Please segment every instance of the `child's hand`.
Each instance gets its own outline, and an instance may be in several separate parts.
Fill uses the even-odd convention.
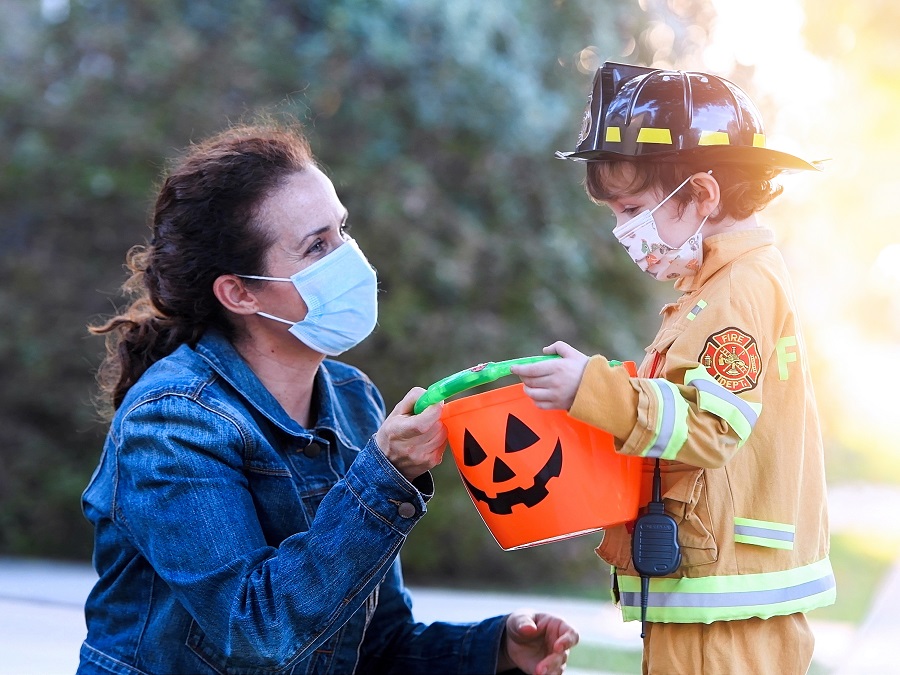
[[[544,354],[557,354],[563,358],[522,365],[512,366],[511,372],[519,377],[525,385],[524,391],[535,403],[540,408],[569,410],[573,403],[589,357],[564,342],[559,341],[543,349]]]

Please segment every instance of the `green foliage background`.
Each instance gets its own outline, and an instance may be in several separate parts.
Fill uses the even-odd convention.
[[[535,354],[556,338],[619,358],[640,358],[640,337],[655,329],[657,299],[615,250],[605,216],[582,193],[582,168],[553,159],[553,150],[573,147],[593,69],[575,67],[584,47],[613,60],[635,38],[631,62],[648,62],[641,37],[653,13],[619,0],[533,0],[522,2],[467,0],[238,0],[228,3],[170,0],[130,3],[96,0],[26,2],[0,0],[0,223],[0,466],[0,553],[87,559],[92,535],[80,512],[80,495],[97,461],[105,429],[91,408],[92,374],[101,357],[102,343],[84,329],[119,305],[125,251],[145,238],[148,208],[165,159],[189,143],[260,110],[302,119],[319,158],[349,209],[355,236],[379,270],[382,289],[380,325],[372,338],[347,356],[371,375],[391,406],[409,389],[483,361]],[[599,577],[589,538],[513,553],[501,552],[471,506],[448,455],[437,474],[438,494],[403,554],[409,578],[425,582],[595,584]],[[668,19],[687,24],[696,3],[681,2],[682,14]]]

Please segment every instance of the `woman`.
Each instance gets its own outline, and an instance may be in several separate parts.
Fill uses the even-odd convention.
[[[91,332],[106,335],[108,354],[97,376],[112,411],[110,428],[98,469],[83,496],[84,512],[95,528],[95,564],[100,577],[86,604],[87,633],[78,673],[381,673],[492,672],[515,668],[544,674],[560,672],[578,635],[556,616],[519,612],[469,625],[414,622],[397,554],[434,490],[429,470],[440,462],[446,438],[438,405],[414,416],[411,409],[423,390],[414,387],[387,417],[379,392],[360,370],[326,358],[350,349],[373,331],[377,316],[376,275],[347,231],[347,213],[328,178],[319,170],[301,131],[270,125],[233,128],[192,147],[169,171],[156,200],[149,246],[133,248],[129,255],[131,306]]]

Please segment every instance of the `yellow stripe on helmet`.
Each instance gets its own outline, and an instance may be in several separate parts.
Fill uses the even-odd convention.
[[[731,143],[727,132],[715,131],[702,131],[698,144],[700,146],[723,145],[728,145]]]
[[[671,133],[669,129],[661,128],[652,128],[646,127],[640,129],[637,138],[637,143],[672,144]]]

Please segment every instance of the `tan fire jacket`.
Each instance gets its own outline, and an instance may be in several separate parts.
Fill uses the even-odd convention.
[[[663,323],[634,379],[600,355],[590,359],[570,415],[613,433],[620,453],[647,458],[644,474],[647,500],[654,458],[660,458],[665,509],[677,522],[683,562],[675,575],[650,579],[648,621],[691,623],[773,616],[807,611],[835,602],[835,582],[830,564],[823,448],[807,359],[786,267],[770,230],[760,228],[710,236],[704,243],[705,260],[698,275],[681,279],[676,286],[684,295],[662,309]],[[607,530],[597,554],[613,566],[614,590],[626,620],[640,619],[640,581],[631,563],[631,537],[626,525]]]

